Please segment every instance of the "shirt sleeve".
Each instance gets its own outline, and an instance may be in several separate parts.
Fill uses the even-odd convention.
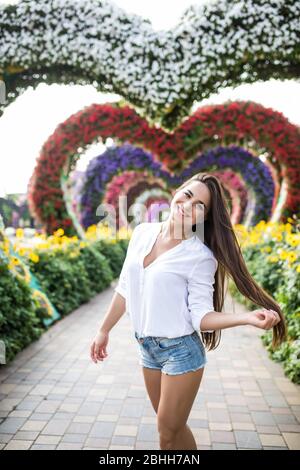
[[[118,284],[115,286],[114,291],[118,292],[120,294],[126,299],[126,281],[127,265],[131,251],[133,250],[138,231],[140,230],[141,223],[134,228],[128,245],[125,259],[120,273],[119,276]]]
[[[201,331],[200,323],[205,314],[214,310],[213,299],[215,277],[215,273],[217,269],[218,263],[214,256],[210,256],[202,259],[195,265],[188,279],[188,309],[191,315],[192,324],[195,330]],[[203,330],[207,332],[212,332],[215,330]]]

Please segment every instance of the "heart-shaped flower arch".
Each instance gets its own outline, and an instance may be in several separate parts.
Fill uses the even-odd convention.
[[[239,144],[257,155],[264,154],[266,159],[274,168],[280,183],[286,187],[287,194],[282,204],[282,220],[294,213],[299,215],[300,201],[299,183],[300,179],[300,130],[289,122],[282,114],[252,102],[230,102],[225,104],[201,107],[172,134],[166,133],[161,128],[152,127],[130,107],[107,104],[101,105],[95,104],[85,108],[70,117],[63,123],[59,125],[43,146],[34,171],[29,184],[29,202],[31,210],[50,233],[60,227],[74,234],[73,223],[66,209],[61,184],[62,175],[73,169],[84,148],[100,139],[113,138],[118,143],[128,142],[136,146],[140,146],[151,153],[155,159],[163,163],[163,169],[179,174],[195,156],[206,149],[222,145]]]
[[[127,13],[114,4],[104,0],[21,0],[15,5],[0,5],[0,72],[6,85],[8,103],[29,86],[36,86],[39,82],[93,84],[100,91],[110,91],[121,95],[136,108],[143,117],[160,124],[163,129],[173,129],[189,114],[192,103],[207,97],[223,87],[273,78],[295,78],[300,76],[299,64],[300,0],[275,1],[245,0],[241,2],[230,0],[207,1],[207,5],[191,6],[185,10],[177,26],[168,31],[154,31],[150,22],[136,15]]]

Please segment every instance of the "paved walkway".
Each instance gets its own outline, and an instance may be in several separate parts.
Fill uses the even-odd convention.
[[[129,319],[126,314],[111,332],[107,360],[96,365],[89,359],[89,346],[97,326],[104,315],[114,292],[109,288],[89,302],[55,325],[37,342],[19,354],[11,364],[0,368],[0,449],[159,449],[156,421],[156,416],[146,392],[141,368],[138,363],[138,345],[131,333]],[[208,361],[200,388],[192,409],[188,422],[194,433],[199,450],[204,449],[300,449],[300,387],[293,384],[284,376],[281,366],[269,360],[259,338],[262,331],[252,327],[243,326],[222,331],[222,343],[216,350],[207,353]],[[230,298],[226,298],[226,311],[239,311],[244,309]]]

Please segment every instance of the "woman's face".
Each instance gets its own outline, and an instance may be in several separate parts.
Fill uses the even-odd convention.
[[[209,190],[205,184],[199,181],[193,181],[181,189],[176,191],[170,206],[170,216],[179,222],[186,224],[187,227],[205,220],[210,207],[211,198]]]

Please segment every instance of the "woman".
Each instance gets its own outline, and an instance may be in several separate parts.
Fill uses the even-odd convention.
[[[230,220],[223,188],[217,177],[206,173],[198,173],[185,182],[177,189],[171,202],[169,217],[165,222],[147,222],[139,224],[133,231],[119,280],[111,305],[91,346],[91,357],[94,362],[106,359],[109,332],[127,309],[134,328],[134,334],[140,349],[145,385],[156,414],[161,449],[192,450],[197,448],[193,434],[186,423],[200,384],[206,362],[205,346],[210,350],[218,347],[222,329],[249,324],[265,330],[273,328],[273,347],[278,346],[286,337],[286,323],[279,306],[254,280],[248,271]],[[222,312],[225,294],[225,281],[229,275],[241,293],[261,308],[247,313],[235,314]]]

